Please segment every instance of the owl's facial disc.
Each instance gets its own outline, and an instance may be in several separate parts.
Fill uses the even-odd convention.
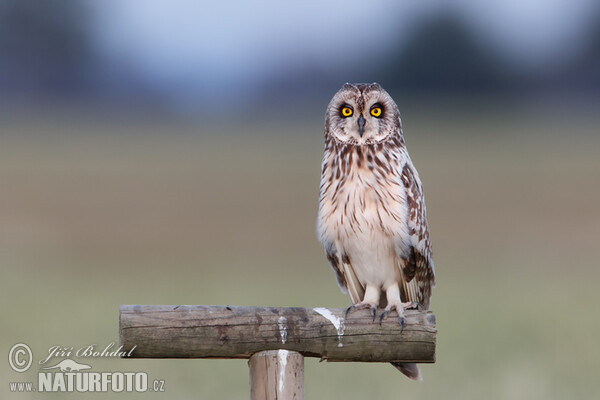
[[[361,144],[376,143],[386,139],[390,135],[396,133],[400,123],[397,108],[389,95],[378,84],[358,84],[354,85],[346,84],[333,98],[329,105],[326,123],[329,134],[338,140],[347,143]]]

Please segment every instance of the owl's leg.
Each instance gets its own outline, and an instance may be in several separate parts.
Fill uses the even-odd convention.
[[[380,289],[375,286],[367,285],[366,287],[365,294],[362,301],[347,308],[345,315],[347,317],[349,312],[355,310],[367,308],[370,309],[374,321],[376,317],[376,313],[377,307],[379,303],[380,293]]]
[[[398,314],[400,324],[403,330],[405,326],[405,317],[404,310],[410,308],[414,308],[418,305],[414,302],[410,302],[402,303],[398,284],[396,283],[390,285],[386,290],[387,306],[384,310],[380,317],[380,324],[385,317],[392,311],[395,310]]]

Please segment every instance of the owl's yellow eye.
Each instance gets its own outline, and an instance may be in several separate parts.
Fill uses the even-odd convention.
[[[345,117],[350,117],[353,113],[353,112],[352,108],[346,106],[341,109],[341,114]]]
[[[373,107],[370,112],[371,112],[371,115],[375,117],[380,117],[382,113],[382,109],[379,107]]]

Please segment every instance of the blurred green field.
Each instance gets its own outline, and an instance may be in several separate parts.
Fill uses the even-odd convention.
[[[253,128],[196,126],[165,121],[149,123],[125,121],[110,123],[57,118],[39,121],[15,120],[2,126],[0,153],[0,292],[2,296],[0,350],[6,354],[14,342],[29,343],[38,361],[51,345],[79,346],[118,342],[118,308],[120,304],[214,304],[345,307],[350,301],[340,292],[314,233],[322,149],[322,126],[319,118],[314,124],[257,123]],[[306,398],[515,399],[596,399],[600,390],[596,379],[600,369],[600,318],[594,304],[599,304],[600,214],[600,116],[572,119],[557,114],[503,112],[483,114],[404,113],[405,134],[409,150],[424,183],[433,242],[438,284],[431,303],[439,325],[437,364],[422,366],[424,382],[410,382],[389,365],[306,362]],[[163,398],[248,399],[248,368],[242,360],[94,360],[90,362],[96,371],[147,371],[150,379],[165,379],[166,393],[120,394],[132,398]],[[37,380],[37,367],[18,375],[3,361],[1,398],[35,399],[41,394],[9,394],[6,382]],[[103,394],[86,393],[85,398],[106,398]],[[77,396],[45,394],[48,399]]]

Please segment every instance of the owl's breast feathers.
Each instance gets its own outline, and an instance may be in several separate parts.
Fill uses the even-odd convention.
[[[362,145],[338,142],[335,138],[327,137],[322,168],[319,203],[318,231],[329,261],[343,290],[348,289],[353,300],[363,294],[366,279],[378,271],[370,271],[371,275],[367,275],[360,269],[388,269],[387,264],[395,271],[394,279],[398,280],[402,301],[415,301],[428,309],[432,287],[435,283],[434,270],[425,205],[420,179],[407,153],[402,136],[397,134],[382,142]]]

